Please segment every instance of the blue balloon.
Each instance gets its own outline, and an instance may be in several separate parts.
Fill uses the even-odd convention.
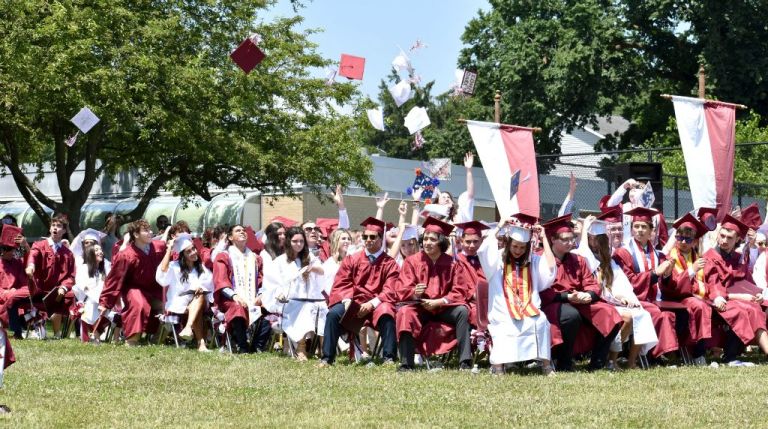
[[[410,187],[409,186],[406,190],[406,192],[408,195],[412,195],[413,191],[414,190]]]

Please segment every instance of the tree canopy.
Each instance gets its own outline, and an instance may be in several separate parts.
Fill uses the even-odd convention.
[[[354,119],[337,114],[334,107],[351,101],[356,91],[351,84],[326,85],[324,79],[310,77],[311,68],[326,67],[332,62],[321,57],[308,37],[312,31],[297,31],[301,16],[263,21],[262,14],[274,1],[256,0],[169,0],[149,2],[117,1],[86,2],[32,0],[6,3],[0,13],[0,140],[0,161],[14,179],[25,198],[42,219],[48,219],[42,205],[69,215],[76,230],[81,208],[98,176],[138,168],[142,193],[139,206],[129,216],[138,217],[161,187],[183,196],[199,195],[210,200],[209,186],[238,186],[291,195],[297,182],[319,189],[354,182],[371,192],[376,188],[370,177],[371,163],[357,144],[359,128]],[[251,33],[258,33],[267,58],[247,76],[230,60],[229,53]],[[61,202],[44,195],[23,169],[23,165],[54,168],[61,192]],[[102,121],[70,147],[64,143],[77,129],[68,120],[84,106],[89,106]],[[71,176],[80,165],[84,170],[83,185],[71,190]]]

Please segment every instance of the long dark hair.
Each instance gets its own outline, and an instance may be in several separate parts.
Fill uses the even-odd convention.
[[[605,286],[609,291],[612,287],[614,278],[611,263],[612,259],[611,255],[612,255],[609,238],[604,233],[593,237],[597,245],[596,248],[595,256],[599,263],[600,274],[602,282],[601,286]]]
[[[106,275],[105,272],[105,267],[104,258],[99,262],[97,262],[96,253],[96,245],[88,246],[84,251],[84,261],[88,268],[88,276],[91,278],[95,277],[98,272],[102,277]]]
[[[194,247],[191,246],[181,252],[179,256],[179,263],[181,275],[181,283],[188,283],[189,274],[191,271],[186,262],[186,258],[185,254],[186,250]],[[198,257],[192,264],[192,270],[195,270],[198,276],[203,273],[202,260],[199,254]]]
[[[526,249],[524,253],[520,258],[516,260],[512,255],[512,253],[509,248],[514,241],[510,238],[507,237],[504,249],[502,253],[502,258],[505,265],[510,264],[517,264],[521,267],[527,266],[530,262],[531,241],[526,242]]]
[[[273,259],[281,255],[285,252],[285,246],[281,246],[279,242],[278,232],[280,228],[285,228],[283,224],[279,222],[272,222],[266,227],[264,231],[266,236],[266,242],[265,249],[270,255]]]
[[[309,265],[310,255],[306,239],[306,236],[302,228],[298,227],[292,227],[287,229],[286,234],[286,238],[285,253],[288,261],[291,262],[297,259],[301,260],[301,268],[305,267]],[[295,235],[301,235],[304,240],[304,245],[302,249],[298,254],[294,253],[293,247],[290,242]],[[308,277],[309,271],[305,271],[304,276],[305,281]]]
[[[443,193],[448,195],[452,203],[449,209],[448,215],[447,217],[448,221],[454,222],[453,221],[453,219],[456,214],[457,210],[457,203],[453,196],[450,192],[446,191],[441,191],[441,195]]]

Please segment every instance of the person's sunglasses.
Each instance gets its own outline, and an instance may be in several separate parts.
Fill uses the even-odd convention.
[[[676,239],[677,241],[687,243],[691,243],[695,240],[694,239],[693,237],[685,237],[678,235],[677,234]]]
[[[305,227],[304,230],[306,232],[312,232],[313,230],[316,232],[321,232],[321,228],[316,226],[317,227]]]
[[[365,240],[370,240],[374,241],[378,239],[379,237],[378,235],[374,234],[362,234],[362,239]]]
[[[760,247],[764,247],[766,246],[766,242],[762,241],[759,241],[755,242],[756,246]]]

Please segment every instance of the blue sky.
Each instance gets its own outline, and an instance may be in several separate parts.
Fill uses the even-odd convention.
[[[462,47],[461,36],[467,23],[476,16],[479,9],[489,10],[488,0],[358,0],[305,0],[306,7],[298,11],[305,19],[305,28],[323,28],[323,32],[314,35],[310,38],[319,45],[319,52],[324,56],[337,61],[342,53],[365,57],[366,61],[364,77],[360,87],[361,91],[376,100],[379,82],[387,76],[391,68],[391,61],[399,52],[398,45],[407,51],[418,38],[429,46],[410,55],[413,66],[424,83],[434,80],[433,94],[439,94],[448,90],[452,82],[459,52]],[[280,0],[269,14],[284,16],[295,15],[288,0]],[[339,81],[347,78],[337,77]]]

